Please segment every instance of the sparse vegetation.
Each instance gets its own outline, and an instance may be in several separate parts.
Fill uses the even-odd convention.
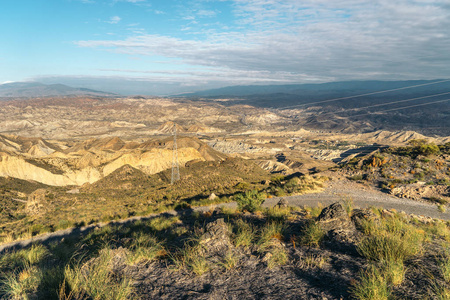
[[[416,284],[418,295],[426,295],[430,292],[428,284],[422,285],[422,276],[433,273],[429,280],[435,297],[445,299],[450,285],[448,245],[450,230],[447,223],[440,221],[426,222],[396,212],[373,208],[378,217],[361,221],[361,236],[352,244],[361,256],[352,252],[344,253],[335,250],[336,242],[311,216],[311,209],[271,208],[251,214],[234,210],[224,210],[222,216],[214,216],[210,211],[175,216],[157,216],[123,225],[109,225],[96,229],[83,238],[45,245],[34,245],[28,248],[4,253],[0,258],[0,271],[4,274],[0,283],[0,297],[19,296],[23,298],[62,299],[139,299],[147,289],[132,283],[146,271],[183,284],[205,284],[217,276],[222,280],[237,280],[236,273],[242,277],[278,275],[276,276],[294,276],[288,280],[301,280],[302,276],[319,276],[342,269],[343,264],[353,264],[353,271],[345,270],[347,276],[353,272],[353,282],[341,282],[340,290],[346,298],[373,299],[408,298],[408,292],[404,285]],[[222,252],[207,252],[221,248],[223,237],[214,242],[216,246],[207,246],[217,229],[207,231],[208,225],[218,217],[222,217],[231,242]],[[414,263],[421,260],[426,261],[421,268],[416,268]],[[352,211],[353,204],[348,200],[346,212]],[[142,272],[134,279],[133,272]],[[429,259],[433,254],[437,259]]]

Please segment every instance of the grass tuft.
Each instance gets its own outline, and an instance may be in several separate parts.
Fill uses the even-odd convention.
[[[22,270],[14,272],[7,274],[1,282],[1,290],[8,298],[13,299],[29,299],[36,293],[39,286],[41,282],[42,276],[42,272],[38,268],[34,266],[26,265]]]
[[[129,248],[131,252],[127,257],[128,263],[133,264],[144,262],[148,262],[153,260],[158,257],[164,256],[167,253],[162,245],[156,238],[151,235],[140,232],[133,234],[133,240]]]
[[[302,236],[300,237],[300,241],[303,245],[311,247],[319,247],[319,246],[325,235],[325,233],[315,221],[310,221],[306,226],[302,232]]]
[[[234,254],[230,251],[231,252],[227,252],[227,253],[223,258],[223,259],[219,264],[227,270],[231,270],[235,268],[239,260],[239,258]]]
[[[279,222],[269,222],[262,228],[259,237],[258,244],[260,252],[264,251],[271,246],[272,246],[272,239],[276,239],[280,241],[284,240],[283,239],[283,233],[285,229],[285,225]]]
[[[358,281],[352,286],[351,291],[352,295],[357,299],[362,300],[387,300],[390,295],[390,291],[386,279],[382,275],[380,271],[375,267],[371,265],[368,269],[362,272]]]
[[[385,277],[388,282],[389,283],[395,286],[397,286],[401,284],[404,280],[406,272],[406,268],[404,266],[403,262],[399,261],[387,261],[381,263],[381,269]]]
[[[65,278],[64,285],[61,289],[59,297],[63,299],[80,298],[88,298],[102,300],[123,300],[130,299],[132,294],[131,281],[127,278],[117,278],[113,273],[110,265],[114,254],[113,250],[105,248],[100,251],[99,255],[94,262],[90,261],[82,265],[79,263],[73,266],[66,266],[64,274]]]
[[[288,256],[286,251],[284,247],[278,246],[274,246],[270,251],[271,256],[267,262],[267,265],[269,269],[286,264],[288,260]]]
[[[234,237],[234,243],[236,247],[240,247],[241,246],[245,247],[249,247],[252,243],[254,240],[256,235],[253,226],[250,224],[239,218],[235,224],[236,229],[236,233]]]
[[[447,283],[450,283],[450,256],[449,252],[446,252],[444,256],[439,263],[440,271],[444,279]]]

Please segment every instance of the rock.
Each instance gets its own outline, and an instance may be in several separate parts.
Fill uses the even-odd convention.
[[[228,227],[223,218],[221,218],[206,225],[206,232],[201,236],[200,241],[201,249],[201,253],[209,257],[219,256],[221,257],[225,256],[227,252],[233,249],[234,247],[230,239]]]
[[[213,193],[212,192],[208,198],[208,200],[214,200],[218,197]]]
[[[282,208],[287,208],[289,203],[288,202],[285,198],[281,198],[277,204],[276,204],[279,208],[284,207]]]
[[[323,209],[321,213],[317,218],[317,220],[324,231],[327,231],[339,229],[353,229],[354,227],[349,216],[344,208],[341,203],[336,202],[327,207]]]
[[[351,219],[355,226],[358,230],[362,230],[363,228],[363,224],[364,220],[371,220],[375,222],[379,222],[379,220],[378,216],[369,209],[354,209],[353,212]]]
[[[46,195],[48,194],[47,190],[43,189],[38,189],[32,193],[28,196],[27,202],[25,208],[26,212],[33,215],[38,214],[44,213],[47,209],[48,208]]]
[[[342,242],[349,242],[353,243],[355,241],[357,233],[355,226],[348,215],[342,204],[337,202],[323,209],[321,213],[317,218],[318,225],[326,232],[328,237],[332,240]]]

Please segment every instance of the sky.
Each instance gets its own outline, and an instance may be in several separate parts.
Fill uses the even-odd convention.
[[[0,82],[37,81],[45,83],[64,83],[72,86],[94,88],[123,93],[171,94],[234,85],[314,83],[351,80],[394,80],[450,78],[450,0],[203,0],[3,0],[0,11]]]

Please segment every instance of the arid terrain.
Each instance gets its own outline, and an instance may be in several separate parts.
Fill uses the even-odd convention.
[[[0,237],[3,244],[8,244],[0,259],[0,270],[6,274],[1,284],[0,295],[47,299],[261,299],[297,298],[302,299],[388,299],[382,297],[357,296],[366,293],[357,286],[384,285],[385,294],[402,299],[438,299],[439,295],[448,295],[449,281],[442,268],[449,261],[447,251],[450,233],[447,223],[426,217],[428,209],[412,208],[413,213],[404,214],[380,208],[355,209],[353,202],[364,203],[364,190],[373,191],[364,208],[377,199],[399,199],[400,203],[421,203],[437,212],[432,217],[445,216],[450,196],[450,136],[429,136],[406,130],[386,131],[349,119],[323,118],[321,127],[308,122],[318,109],[294,110],[269,109],[236,102],[232,99],[194,100],[175,98],[67,96],[27,99],[10,99],[0,102]],[[144,217],[151,214],[156,217],[119,226],[107,225],[86,234],[22,249],[13,247],[17,240],[28,241],[38,235],[136,217]],[[412,238],[411,252],[398,254],[375,253],[371,243],[385,243],[387,248],[404,238]],[[323,206],[316,207],[322,198],[324,203],[340,201],[339,213],[319,216]],[[262,208],[260,203],[273,197],[291,199],[292,203]],[[237,207],[213,211],[196,209],[200,206],[237,202]],[[298,204],[289,196],[310,194],[315,201],[311,207]],[[95,292],[89,281],[108,281],[107,289]],[[173,164],[179,164],[180,180],[171,184]],[[347,186],[353,193],[341,187],[338,195],[331,194],[329,186]],[[174,217],[164,217],[164,212],[176,210],[179,214]],[[58,275],[52,278],[45,274],[54,271]],[[327,288],[321,284],[324,280],[331,282]],[[177,151],[173,147],[175,130]],[[104,270],[95,269],[95,265],[103,266]]]

